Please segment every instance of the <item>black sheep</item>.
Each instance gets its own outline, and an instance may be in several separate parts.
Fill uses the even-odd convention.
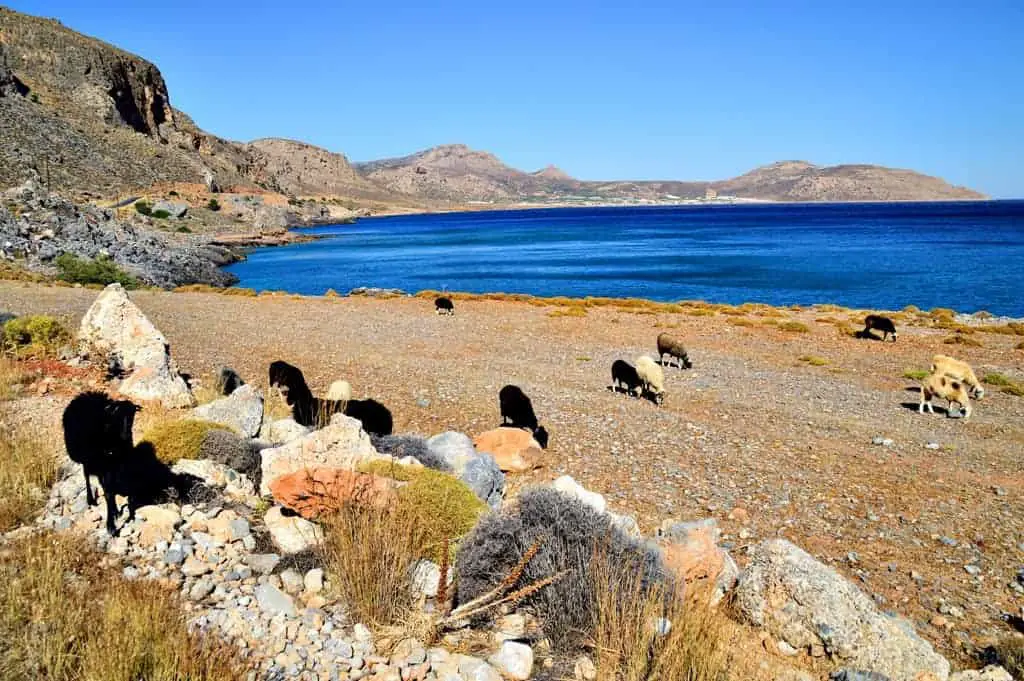
[[[103,393],[91,391],[79,394],[67,405],[62,418],[64,440],[68,456],[73,461],[82,465],[86,486],[86,497],[88,505],[96,505],[97,501],[90,482],[92,476],[99,478],[102,484],[105,471],[111,467],[113,460],[130,452],[133,446],[132,431],[135,414],[141,408],[127,400],[114,401]]]
[[[362,400],[336,401],[322,399],[314,396],[307,385],[301,370],[279,359],[271,364],[269,370],[270,386],[280,388],[287,403],[291,407],[294,420],[302,425],[319,428],[329,423],[334,413],[343,413],[360,421],[368,434],[381,435],[390,435],[393,430],[393,420],[390,411],[382,404],[372,399]]]
[[[870,330],[875,329],[883,332],[883,342],[891,333],[893,342],[897,341],[897,334],[895,324],[890,318],[879,315],[868,315],[865,319],[865,328],[862,334],[866,336],[870,336]]]
[[[436,298],[435,303],[435,311],[439,314],[443,314],[454,315],[454,305],[452,300],[445,296]]]
[[[221,367],[216,382],[216,389],[219,394],[226,396],[230,395],[238,388],[245,384],[239,374],[229,367]]]
[[[97,476],[103,489],[106,505],[106,530],[112,536],[116,534],[115,519],[118,514],[115,497],[120,495],[128,498],[129,520],[138,507],[170,498],[184,499],[196,489],[199,481],[191,476],[177,476],[164,464],[158,460],[150,443],[132,444],[132,429],[138,406],[127,400],[114,400],[100,392],[87,392],[79,395],[70,402],[63,414],[64,439],[69,458],[82,465],[85,478],[87,503],[94,506],[97,502],[90,480],[91,476]]]
[[[281,390],[287,404],[291,407],[294,420],[304,426],[320,428],[329,423],[331,416],[336,413],[344,412],[345,402],[325,400],[315,397],[307,385],[301,370],[279,359],[271,364],[269,370],[270,385]]]
[[[530,399],[519,387],[512,385],[506,385],[499,392],[499,406],[502,419],[502,425],[508,425],[512,427],[525,429],[531,432],[542,448],[546,448],[549,438],[546,428],[540,427]]]
[[[618,359],[613,362],[611,369],[612,375],[612,384],[613,390],[617,390],[621,384],[627,393],[631,395],[636,391],[640,392],[642,388],[643,383],[639,376],[635,367],[622,359]]]

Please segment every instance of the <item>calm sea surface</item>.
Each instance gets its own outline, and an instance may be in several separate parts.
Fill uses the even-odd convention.
[[[540,209],[360,219],[357,224],[314,228],[309,233],[329,237],[310,243],[254,251],[246,261],[228,267],[246,287],[319,295],[331,287],[341,293],[359,286],[480,292],[509,292],[542,295],[640,297],[664,301],[703,299],[711,302],[789,304],[833,303],[852,307],[898,309],[910,304],[1024,317],[1024,201],[909,204],[747,205],[662,207]]]

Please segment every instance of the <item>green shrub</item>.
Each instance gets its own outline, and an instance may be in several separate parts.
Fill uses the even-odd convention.
[[[1013,383],[1009,378],[1002,374],[998,373],[988,373],[983,376],[982,382],[989,385],[1000,386],[1007,386]]]
[[[161,209],[150,212],[152,217],[158,219],[166,219],[170,217],[170,213],[168,211]]]
[[[211,211],[216,212],[220,210],[221,206],[219,202],[215,198],[211,198],[207,204],[207,209]]]
[[[39,357],[56,355],[62,346],[70,343],[72,336],[66,327],[54,317],[43,315],[29,315],[9,320],[2,328],[3,351],[19,356],[30,356]]]
[[[178,227],[177,227],[176,231],[180,233],[190,233],[193,231],[188,227],[183,225]]]
[[[198,459],[207,433],[213,430],[231,430],[224,425],[197,419],[168,419],[150,427],[143,436],[143,441],[148,442],[152,445],[159,460],[171,465],[181,459]]]
[[[927,370],[922,370],[908,369],[903,372],[903,377],[908,379],[917,380],[922,380],[928,376],[930,372]]]
[[[799,357],[799,360],[807,363],[812,366],[824,366],[828,364],[828,360],[819,356],[811,355],[806,355]]]
[[[407,466],[378,459],[359,466],[360,471],[409,483],[398,490],[399,502],[410,512],[422,520],[423,556],[440,563],[440,552],[447,541],[453,543],[469,531],[488,507],[466,485],[452,475],[425,467]]]
[[[123,270],[107,256],[99,255],[95,259],[79,258],[69,253],[64,253],[56,258],[55,263],[59,271],[59,278],[70,283],[93,284],[105,286],[111,283],[119,283],[127,289],[137,288],[139,284],[137,279]]]
[[[37,93],[32,93],[30,96],[31,101],[34,103],[38,104],[39,102],[39,98]]]
[[[150,204],[142,200],[135,202],[134,206],[136,211],[141,215],[148,216],[152,214],[152,209]]]

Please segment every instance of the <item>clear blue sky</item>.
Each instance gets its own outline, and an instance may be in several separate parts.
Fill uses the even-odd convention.
[[[839,1],[706,3],[671,2],[606,8],[592,2],[462,0],[431,3],[223,0],[169,2],[149,0],[14,0],[13,9],[48,16],[155,61],[168,81],[172,103],[212,133],[239,140],[275,135],[305,140],[361,160],[403,155],[435,144],[461,142],[493,152],[510,164],[530,171],[552,162],[582,179],[719,179],[780,159],[804,159],[821,164],[864,162],[916,169],[1002,197],[1024,197],[1024,2],[1018,0],[967,2]]]

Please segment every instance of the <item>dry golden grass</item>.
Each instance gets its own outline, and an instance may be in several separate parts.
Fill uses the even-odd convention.
[[[798,333],[805,333],[809,332],[809,328],[801,322],[790,320],[779,324],[779,329],[787,332]]]
[[[1024,384],[1014,383],[1011,384],[1003,387],[1001,391],[1008,394],[1018,397],[1024,397]]]
[[[1024,323],[1018,322],[1011,322],[1001,325],[981,325],[974,328],[981,332],[1007,335],[1020,335],[1024,336]]]
[[[798,358],[799,360],[808,364],[812,366],[824,366],[828,364],[828,360],[819,356],[811,355],[805,355]]]
[[[936,307],[930,310],[928,314],[933,320],[952,320],[956,313],[953,309]]]
[[[708,608],[704,598],[682,600],[665,584],[646,585],[642,583],[643,570],[628,564],[614,563],[599,552],[592,563],[596,604],[591,643],[593,648],[598,681],[724,681],[731,667],[729,627],[724,615]]]
[[[332,288],[329,288],[324,294],[324,298],[341,298],[340,294]]]
[[[1024,350],[1024,341],[1020,341],[1015,347],[1016,350]]]
[[[29,374],[23,370],[19,364],[11,359],[0,355],[0,402],[12,399],[16,396],[17,389],[21,385],[29,378]]]
[[[732,316],[727,319],[727,323],[734,326],[747,327],[752,327],[756,326],[755,322],[751,320],[744,317],[732,317]]]
[[[903,373],[903,377],[908,379],[915,380],[922,380],[928,376],[931,373],[927,370],[906,369]]]
[[[222,293],[229,296],[256,297],[258,293],[252,288],[230,287],[228,288],[222,289]]]
[[[52,681],[241,681],[247,673],[235,653],[225,646],[188,633],[184,615],[172,593],[149,581],[127,581],[113,567],[100,567],[101,555],[82,537],[38,534],[10,543],[0,555],[0,678],[10,681],[45,679]]]
[[[169,418],[157,422],[146,430],[142,440],[153,445],[157,458],[164,463],[172,464],[182,459],[196,459],[207,433],[213,430],[231,430],[224,425],[197,419],[183,419]]]
[[[55,480],[58,467],[54,450],[41,440],[16,435],[0,424],[0,532],[5,532],[31,519],[44,505],[49,488]]]
[[[427,531],[421,519],[408,511],[401,502],[389,509],[343,507],[325,523],[325,542],[320,551],[327,571],[355,620],[377,627],[399,624],[409,617],[413,604],[411,589],[411,569],[423,553],[427,540]]]
[[[857,331],[849,324],[840,320],[836,320],[835,327],[839,335],[847,337],[856,337]]]
[[[959,333],[954,334],[954,335],[946,337],[943,341],[944,344],[954,345],[961,345],[973,347],[981,347],[983,346],[982,342],[970,336]]]
[[[707,308],[691,308],[686,310],[685,314],[695,317],[715,316],[717,311]]]
[[[560,307],[548,312],[547,316],[552,318],[563,317],[584,317],[588,315],[586,308],[581,306],[571,306],[567,307]]]

